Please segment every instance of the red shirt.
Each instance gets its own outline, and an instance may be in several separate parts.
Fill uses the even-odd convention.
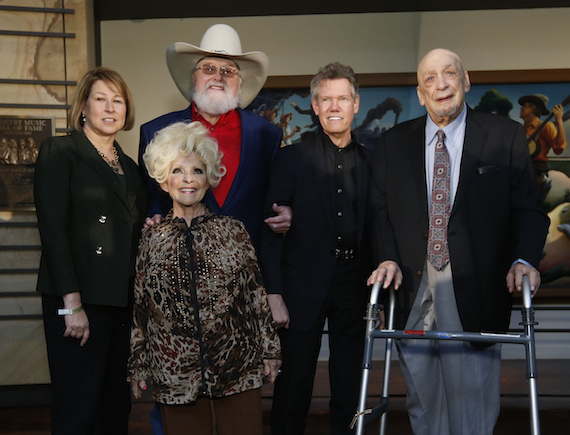
[[[221,115],[219,121],[214,125],[210,124],[196,109],[195,104],[192,104],[192,119],[199,121],[210,131],[210,136],[217,140],[219,145],[219,149],[223,154],[222,159],[222,163],[226,168],[227,172],[222,179],[218,187],[211,189],[219,206],[223,206],[239,168],[241,152],[241,120],[237,110],[233,110],[227,113]]]

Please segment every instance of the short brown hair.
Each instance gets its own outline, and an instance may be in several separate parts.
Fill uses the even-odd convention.
[[[75,93],[69,115],[69,128],[80,131],[83,127],[82,116],[82,111],[89,97],[93,85],[96,81],[101,80],[107,84],[116,87],[120,94],[125,100],[126,107],[127,109],[125,123],[123,130],[131,130],[134,126],[135,116],[135,112],[133,100],[130,91],[122,77],[115,71],[111,69],[103,67],[98,67],[86,73],[81,80]]]

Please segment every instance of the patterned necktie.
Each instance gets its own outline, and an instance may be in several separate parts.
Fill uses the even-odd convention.
[[[449,155],[444,142],[445,138],[444,132],[440,129],[437,133],[437,142],[435,147],[434,164],[431,199],[428,244],[428,257],[430,262],[437,271],[441,270],[446,266],[449,261],[449,255],[447,239],[447,230],[450,213],[450,162]]]

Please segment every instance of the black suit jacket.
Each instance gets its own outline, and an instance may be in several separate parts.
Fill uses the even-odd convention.
[[[334,212],[332,208],[334,193],[334,185],[326,167],[325,152],[320,133],[313,141],[303,142],[281,148],[277,153],[271,173],[265,210],[267,216],[274,215],[271,208],[272,203],[289,205],[292,209],[293,218],[291,228],[285,236],[273,233],[265,224],[262,234],[260,253],[260,260],[268,293],[282,294],[290,314],[290,327],[295,330],[306,331],[312,326],[324,303],[330,289],[335,263],[336,236],[333,225]],[[369,211],[367,202],[370,172],[369,157],[365,148],[357,146],[357,231],[359,243],[361,272],[358,279],[362,284],[362,291],[366,292],[365,279],[371,269],[368,224]]]
[[[508,293],[505,281],[507,272],[514,261],[521,258],[537,267],[548,227],[548,219],[542,210],[524,131],[518,123],[500,116],[480,113],[468,109],[459,183],[448,227],[449,250],[458,310],[464,329],[470,331],[503,331],[508,328],[511,310],[512,295]],[[425,168],[425,130],[426,116],[396,126],[384,134],[374,160],[375,176],[373,206],[377,216],[377,247],[381,260],[394,259],[400,263],[404,274],[403,288],[397,292],[397,326],[402,329],[418,289],[426,258],[428,225],[428,207]]]
[[[37,288],[39,292],[54,296],[80,291],[83,302],[101,305],[126,306],[128,301],[129,277],[134,275],[134,261],[146,206],[145,193],[135,162],[124,154],[119,145],[115,143],[126,180],[126,192],[122,189],[118,178],[81,131],[72,131],[70,135],[50,138],[42,143],[35,171],[34,188],[37,215],[42,244],[42,253]]]

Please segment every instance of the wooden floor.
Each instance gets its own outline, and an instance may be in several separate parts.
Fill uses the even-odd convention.
[[[570,360],[539,360],[537,364],[538,368],[538,389],[541,428],[544,435],[553,434],[570,434]],[[501,412],[494,435],[529,434],[530,430],[528,391],[528,384],[526,380],[526,366],[524,361],[504,360],[502,364],[501,391],[502,391]],[[27,435],[49,435],[49,407],[28,407],[26,408],[0,408],[0,434]],[[327,367],[325,362],[320,362],[317,373],[311,410],[307,420],[306,435],[329,434],[328,417],[328,401],[329,395]],[[404,406],[405,388],[397,362],[393,363],[390,390],[390,409],[387,422],[387,434],[412,435]],[[151,431],[148,417],[153,404],[149,397],[133,403],[129,435],[150,435]],[[380,397],[382,361],[373,366],[369,391],[370,405],[374,406]],[[272,386],[263,387],[264,433],[270,434],[269,426]],[[366,434],[378,434],[378,424],[373,422],[367,426]]]

